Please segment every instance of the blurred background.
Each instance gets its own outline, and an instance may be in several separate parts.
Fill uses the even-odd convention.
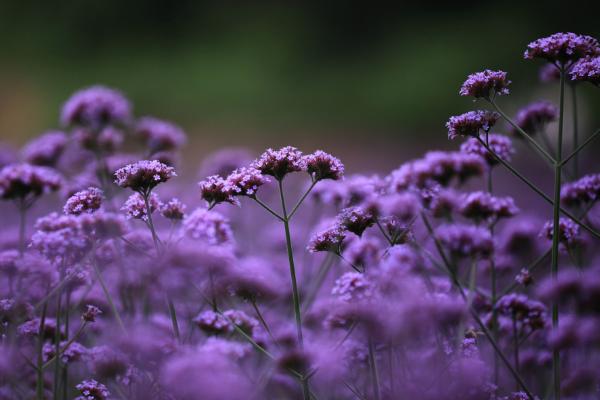
[[[557,101],[557,85],[538,83],[539,63],[523,60],[522,54],[528,42],[556,31],[572,31],[600,37],[597,8],[578,1],[577,7],[563,2],[448,2],[436,5],[430,2],[395,2],[393,6],[376,2],[324,1],[315,2],[285,1],[238,2],[189,0],[171,1],[100,1],[72,0],[41,2],[1,0],[0,5],[0,140],[18,145],[49,128],[57,128],[58,110],[71,93],[80,88],[98,83],[122,89],[135,105],[136,115],[152,115],[178,122],[190,136],[187,156],[197,160],[199,156],[224,146],[248,146],[258,152],[266,147],[293,144],[309,152],[320,147],[341,157],[350,170],[386,171],[430,148],[457,148],[458,143],[448,142],[444,124],[449,116],[477,107],[470,99],[458,97],[458,89],[468,73],[487,68],[507,70],[513,82],[511,96],[500,99],[505,109],[512,112],[529,101],[541,98]],[[590,85],[581,85],[582,136],[600,124],[600,91]]]

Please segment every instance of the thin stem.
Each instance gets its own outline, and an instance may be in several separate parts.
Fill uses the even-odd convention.
[[[65,353],[72,344],[78,339],[85,328],[87,324],[88,323],[84,321],[78,329],[77,331],[72,338],[68,340],[68,341],[63,348],[59,351],[57,351],[55,355],[44,363],[41,367],[42,370],[46,369],[49,366],[56,360],[59,359],[61,355]]]
[[[556,203],[547,195],[527,178],[517,171],[511,164],[504,160],[488,146],[483,141],[481,138],[477,138],[480,143],[484,146],[493,157],[513,174],[528,186],[543,199],[552,206]],[[585,223],[568,211],[561,207],[559,207],[560,212],[572,220],[578,225],[587,231],[596,238],[600,238],[600,233]]]
[[[311,184],[307,190],[302,196],[293,208],[291,212],[290,212],[288,216],[288,220],[291,220],[293,216],[296,212],[305,199],[309,194],[312,190],[318,181],[314,180],[313,180]]]
[[[489,100],[489,102],[496,111],[511,125],[524,137],[534,146],[536,150],[540,153],[553,165],[555,161],[554,158],[542,147],[528,134],[509,117],[500,108],[494,100]]]
[[[157,254],[159,254],[159,244],[160,242],[157,235],[153,222],[152,215],[152,211],[149,202],[150,191],[141,194],[144,200],[146,211],[147,223],[152,235],[153,240]]]
[[[580,145],[570,154],[568,156],[561,160],[560,165],[563,166],[573,158],[577,156],[579,152],[594,140],[600,133],[600,129],[598,129],[591,135]],[[579,176],[574,174],[575,178]]]
[[[257,304],[255,299],[254,298],[250,300],[250,302],[257,316],[257,317],[267,332],[273,341],[274,342],[276,342],[269,327],[260,310]]]
[[[565,67],[561,64],[560,73],[560,92],[559,115],[558,130],[557,147],[555,168],[553,216],[552,250],[551,259],[551,271],[552,277],[555,283],[558,275],[559,241],[560,229],[559,225],[560,211],[561,168],[562,147],[563,135],[564,111],[565,72]],[[556,348],[553,352],[553,384],[554,400],[560,400],[560,353]],[[559,320],[558,307],[558,302],[553,301],[552,308],[552,323],[553,329],[557,329]]]
[[[381,392],[379,378],[378,370],[377,366],[373,341],[370,337],[368,341],[369,361],[373,390],[374,400],[381,400]]]
[[[579,146],[578,121],[578,110],[576,88],[576,83],[572,82],[570,86],[571,88],[572,111],[573,115],[573,144],[574,152]],[[579,162],[578,151],[574,156],[573,171],[573,176],[576,180],[579,176]]]
[[[36,393],[36,400],[44,400],[44,390],[43,363],[43,349],[44,339],[45,323],[47,308],[47,301],[43,305],[42,312],[38,334],[37,364]]]
[[[177,318],[175,307],[173,302],[172,299],[168,293],[166,295],[167,304],[172,324],[174,335],[178,343],[181,344],[181,340],[180,331]]]
[[[250,197],[258,204],[272,215],[282,222],[284,221],[284,218],[283,218],[277,213],[273,210],[267,205],[263,202],[257,197],[255,196]]]
[[[551,255],[551,251],[552,249],[550,248],[544,253],[535,260],[528,266],[525,268],[528,272],[532,272],[539,267],[546,258]],[[498,298],[502,297],[511,292],[518,286],[518,282],[513,282],[507,288],[503,290],[499,296],[496,298]]]
[[[516,317],[513,312],[512,321],[513,332],[514,348],[514,363],[516,372],[519,373],[519,342],[518,337],[517,322]],[[516,390],[520,389],[519,388],[517,382],[517,386]]]
[[[106,298],[118,324],[123,333],[125,334],[127,333],[119,313],[115,305],[108,289],[106,285],[99,269],[96,262],[95,257],[93,257],[92,264],[94,270],[98,280],[102,288]]]

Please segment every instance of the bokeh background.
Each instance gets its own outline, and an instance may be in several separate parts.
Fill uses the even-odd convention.
[[[258,152],[266,147],[293,144],[310,151],[321,147],[342,157],[350,170],[386,171],[430,148],[452,148],[459,144],[447,142],[444,124],[448,116],[476,107],[470,99],[458,97],[458,89],[467,74],[487,67],[506,70],[513,81],[511,96],[500,101],[511,112],[528,101],[540,98],[557,100],[557,85],[541,85],[537,79],[539,63],[523,60],[521,55],[528,41],[559,31],[573,31],[600,37],[597,7],[593,2],[504,2],[395,2],[392,6],[383,2],[320,1],[316,2],[284,1],[241,2],[188,0],[172,1],[17,1],[1,0],[0,5],[0,138],[17,146],[46,129],[57,127],[58,111],[65,99],[78,88],[99,83],[122,89],[135,104],[136,115],[153,115],[178,122],[191,137],[186,156],[192,160],[223,146],[248,146]],[[588,85],[582,89],[582,135],[600,123],[598,90]]]

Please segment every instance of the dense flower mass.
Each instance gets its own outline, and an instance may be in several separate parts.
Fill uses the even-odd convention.
[[[459,93],[462,96],[471,96],[477,98],[482,98],[489,99],[497,95],[508,95],[509,91],[508,87],[511,81],[507,79],[507,73],[503,71],[495,71],[487,69],[483,71],[475,73],[469,75],[461,87]]]
[[[465,138],[458,151],[431,151],[402,163],[387,175],[345,174],[342,161],[320,150],[308,155],[293,147],[265,151],[255,162],[249,150],[231,148],[216,152],[189,169],[190,160],[179,155],[184,133],[171,122],[131,116],[131,106],[118,92],[102,88],[83,90],[68,101],[69,144],[62,150],[64,137],[35,139],[11,157],[0,154],[0,195],[5,201],[0,248],[0,399],[148,400],[229,400],[296,399],[533,400],[541,397],[588,400],[600,398],[600,257],[597,202],[600,195],[600,180],[587,135],[579,157],[573,157],[574,131],[588,126],[568,101],[561,111],[547,102],[535,102],[521,110],[514,123],[498,107],[493,96],[508,92],[505,72],[486,71],[470,76],[463,93],[487,99],[508,122],[542,138],[549,153],[559,145],[553,121],[563,115],[563,157],[549,169],[525,147],[516,161],[507,163],[515,154],[510,137],[490,132],[500,116],[489,111],[475,111],[451,118],[439,134]],[[559,34],[531,48],[532,57],[556,58],[550,67],[583,73],[592,55],[576,58],[595,42],[581,37]],[[552,198],[544,193],[554,179],[557,184]],[[182,176],[177,181],[171,163],[176,161]],[[61,196],[41,196],[61,188]],[[535,172],[553,170],[554,178]],[[16,164],[19,155],[30,164]]]
[[[590,57],[582,59],[574,64],[570,71],[570,76],[573,81],[586,81],[591,83],[597,86],[600,86],[600,55],[595,57]]]
[[[493,127],[500,117],[498,113],[487,111],[478,110],[476,111],[472,111],[456,116],[452,116],[446,124],[449,139],[454,139],[460,136],[478,136],[482,132],[487,133]]]
[[[516,116],[515,121],[518,126],[528,134],[533,134],[542,131],[547,124],[556,120],[558,116],[558,107],[547,101],[539,101],[530,104],[519,110]],[[513,133],[516,136],[520,135],[513,129]]]
[[[592,55],[596,55],[600,53],[600,44],[595,38],[585,35],[580,35],[570,32],[566,33],[556,33],[547,37],[541,38],[534,41],[529,44],[524,54],[525,59],[541,58],[552,62],[565,63],[575,61],[581,58]]]
[[[159,184],[167,181],[171,178],[176,176],[174,168],[155,160],[142,160],[119,169],[115,173],[115,183],[119,186],[125,188],[130,188],[135,191],[140,191],[142,192],[150,190]]]
[[[121,92],[113,89],[102,86],[93,86],[74,93],[63,106],[61,113],[61,123],[65,126],[81,126],[93,129],[97,129],[107,125],[119,125],[126,124],[132,119],[132,109],[131,105]]]

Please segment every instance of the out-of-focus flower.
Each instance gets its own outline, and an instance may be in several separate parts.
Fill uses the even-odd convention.
[[[131,194],[129,197],[121,208],[122,211],[124,211],[128,219],[140,219],[144,221],[148,221],[148,211],[144,199],[142,195],[138,193]],[[161,208],[161,203],[158,196],[154,193],[151,193],[148,197],[149,212],[153,213]]]
[[[560,80],[560,71],[555,65],[551,63],[547,63],[540,68],[539,73],[539,78],[541,82],[556,82]]]
[[[600,195],[600,174],[590,174],[583,177],[576,181],[567,183],[562,186],[560,195],[562,203],[569,206],[578,206],[595,202]]]
[[[75,387],[80,391],[81,395],[74,400],[108,400],[111,395],[107,387],[93,379],[88,380],[84,380]]]
[[[87,305],[85,310],[83,314],[82,315],[82,320],[86,322],[91,323],[95,322],[98,315],[102,314],[102,312],[98,307],[91,305]]]
[[[506,136],[498,134],[489,134],[487,138],[487,144],[490,148],[501,160],[510,161],[515,151],[511,140]],[[462,144],[460,148],[463,153],[477,155],[483,158],[490,167],[498,164],[498,162],[494,156],[475,138],[470,138]]]
[[[344,167],[340,160],[327,153],[320,150],[318,150],[311,154],[304,156],[303,161],[307,171],[315,182],[326,179],[337,180],[342,178],[344,171]]]
[[[67,144],[67,137],[65,133],[61,131],[51,131],[43,134],[27,143],[22,151],[23,159],[28,163],[34,165],[55,166],[63,152]]]
[[[111,126],[106,126],[99,130],[85,127],[79,127],[73,130],[72,136],[76,143],[77,143],[83,148],[94,152],[98,152],[107,154],[111,154],[121,146],[124,140],[123,132],[118,128]]]
[[[547,37],[541,38],[529,43],[524,54],[525,59],[541,58],[551,62],[566,63],[576,61],[583,57],[596,55],[600,53],[600,46],[597,40],[590,36],[577,34],[569,32],[567,33],[556,33]]]
[[[208,176],[217,175],[221,177],[226,177],[235,170],[243,167],[251,163],[253,158],[249,152],[245,149],[239,148],[227,148],[210,154],[203,159],[200,169],[199,176]]]
[[[523,325],[523,327],[531,330],[542,329],[545,327],[546,321],[546,307],[540,302],[528,298],[525,294],[513,294],[504,295],[497,303],[496,308],[501,314],[514,318]]]
[[[476,191],[478,192],[472,192],[463,197],[461,202],[460,211],[463,216],[476,220],[486,220],[494,222],[501,218],[506,218],[511,217],[517,214],[519,210],[511,197],[496,197],[486,192]]]
[[[440,226],[436,230],[436,234],[439,240],[450,253],[458,257],[488,257],[493,253],[494,245],[489,230],[486,228],[472,225],[460,224],[449,224]]]
[[[368,300],[374,296],[375,289],[372,284],[364,274],[356,272],[347,272],[335,281],[331,293],[339,299],[346,302],[353,302],[365,300]]]
[[[234,241],[233,236],[229,222],[223,215],[215,211],[208,210],[204,208],[198,208],[184,219],[182,228],[186,235],[196,240],[200,240],[212,245],[231,245]]]
[[[226,318],[222,315],[215,312],[211,310],[207,310],[202,312],[192,320],[199,328],[207,333],[214,334],[220,334],[229,333],[233,332],[234,328],[231,322]]]
[[[566,218],[559,218],[559,240],[560,244],[566,248],[570,248],[580,242],[579,231],[580,231],[579,227],[575,222],[570,219]],[[553,235],[554,225],[552,221],[548,221],[544,225],[540,234],[541,237],[544,237],[549,240],[553,240]]]
[[[75,92],[62,107],[60,122],[65,126],[82,126],[97,129],[107,125],[121,125],[126,124],[132,119],[132,112],[130,103],[121,92],[102,86],[94,86]]]
[[[533,282],[533,277],[529,271],[529,270],[525,269],[521,269],[521,270],[517,275],[514,280],[519,284],[525,287],[530,286]]]
[[[90,188],[78,192],[73,195],[67,200],[63,209],[64,213],[67,214],[78,215],[84,213],[92,213],[96,211],[101,207],[104,196],[102,190],[95,187],[88,187]]]
[[[330,252],[328,251],[338,252],[346,235],[345,230],[337,224],[333,224],[325,229],[314,234],[309,241],[308,250],[312,252],[323,252],[321,251]]]
[[[61,186],[63,181],[60,175],[55,170],[46,167],[34,166],[27,164],[13,164],[0,169],[0,198],[7,200],[24,199],[29,199],[38,197],[44,194],[58,190]]]
[[[135,134],[142,138],[149,150],[151,155],[161,151],[168,151],[180,148],[186,143],[186,135],[180,127],[171,122],[152,117],[147,116],[139,119],[136,124],[135,129]]]
[[[373,215],[361,207],[345,208],[338,216],[337,219],[339,226],[346,230],[355,234],[360,237],[366,229],[370,227],[375,223],[375,219]]]
[[[467,79],[463,84],[459,92],[460,96],[472,96],[476,98],[482,98],[489,99],[496,95],[508,95],[509,91],[508,87],[511,81],[507,79],[507,73],[503,71],[495,71],[487,69],[483,71],[470,74]]]
[[[572,67],[569,73],[570,76],[573,81],[584,81],[589,82],[597,86],[600,86],[600,55],[595,57],[590,57],[582,59],[575,63]]]
[[[558,116],[558,109],[555,105],[548,101],[539,101],[527,105],[519,110],[515,119],[515,123],[528,134],[534,134],[542,131],[547,124],[556,120]],[[520,137],[520,135],[514,128],[512,131],[513,135]]]
[[[283,179],[287,174],[306,170],[306,166],[301,151],[294,147],[290,146],[286,146],[278,150],[268,149],[256,160],[252,163],[252,167],[258,170],[263,174],[272,176],[277,180]]]
[[[500,116],[498,113],[489,111],[478,110],[476,111],[472,111],[456,116],[452,116],[446,124],[446,128],[448,129],[448,139],[454,139],[459,136],[478,136],[482,132],[488,133],[498,120]]]
[[[173,198],[167,202],[162,204],[160,210],[162,216],[168,219],[173,220],[183,220],[187,206],[180,201],[178,198]]]
[[[87,356],[88,349],[80,343],[76,342],[69,343],[66,341],[61,341],[59,348],[59,354],[60,361],[64,364],[69,364],[75,362],[80,361]],[[45,361],[52,359],[56,354],[56,347],[54,343],[46,343],[43,348],[43,356]]]
[[[119,169],[115,173],[115,183],[119,186],[125,188],[130,188],[135,191],[146,192],[152,189],[159,184],[167,181],[171,178],[177,176],[173,167],[170,167],[156,160],[142,160]]]

